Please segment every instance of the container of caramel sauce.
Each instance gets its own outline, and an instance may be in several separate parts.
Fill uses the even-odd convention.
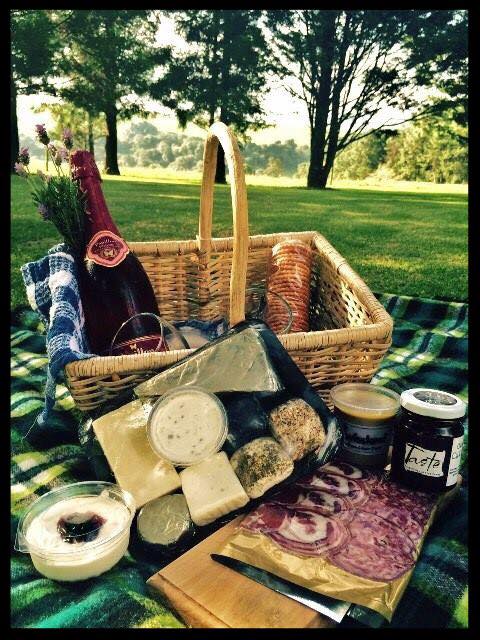
[[[377,467],[384,467],[387,461],[389,447],[392,441],[393,429],[400,406],[400,396],[395,392],[387,388],[365,383],[346,383],[335,386],[329,394],[334,407],[334,413],[342,428],[344,437],[343,444],[339,457],[348,462],[355,465]]]

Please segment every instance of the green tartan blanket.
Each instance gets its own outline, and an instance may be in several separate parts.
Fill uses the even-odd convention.
[[[11,543],[13,547],[18,519],[30,502],[55,486],[92,478],[91,468],[77,437],[77,414],[67,388],[61,385],[57,386],[56,405],[47,428],[32,428],[34,418],[43,405],[43,392],[46,376],[45,338],[37,314],[22,309],[14,314],[11,331],[11,417],[12,475],[11,498]],[[12,551],[11,570],[11,625],[16,628],[117,627],[123,628],[182,627],[182,623],[162,601],[148,593],[145,580],[159,568],[155,565],[137,561],[128,553],[114,569],[98,578],[73,584],[55,582],[44,578],[35,571],[28,555]],[[398,390],[416,386],[428,386],[454,392],[467,401],[467,321],[468,305],[380,294],[379,298],[395,321],[393,344],[373,382]],[[458,497],[432,527],[409,585],[391,623],[391,627],[466,627],[468,623],[467,596],[467,493],[466,444],[463,465],[464,485]],[[348,625],[362,623],[378,627],[379,621],[362,607],[355,607],[351,617],[342,624]]]

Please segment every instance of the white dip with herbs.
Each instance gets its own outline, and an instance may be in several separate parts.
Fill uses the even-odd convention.
[[[152,446],[157,453],[178,465],[189,465],[200,461],[217,452],[223,444],[226,434],[226,415],[222,405],[213,395],[198,389],[186,388],[163,396],[157,405],[153,408],[149,423],[149,438]]]

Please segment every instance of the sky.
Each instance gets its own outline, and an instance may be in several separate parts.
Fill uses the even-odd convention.
[[[263,130],[250,133],[251,140],[258,144],[269,144],[278,140],[283,141],[293,138],[298,145],[309,145],[310,138],[308,117],[305,103],[293,97],[278,84],[271,86],[265,97],[263,105],[268,117],[268,121],[271,126]],[[48,112],[34,114],[33,109],[43,102],[55,101],[50,96],[36,96],[19,96],[17,105],[20,140],[24,136],[32,137],[35,123],[44,123],[48,127],[51,122]],[[164,131],[180,132],[174,114],[154,101],[147,101],[147,105],[156,115],[150,121]],[[173,20],[163,17],[157,36],[158,45],[173,45],[180,48],[186,47],[184,41],[175,32]],[[386,121],[395,122],[401,119],[402,113],[392,109],[386,109],[372,121],[372,127],[377,126]],[[189,124],[184,132],[188,135],[202,137],[206,136],[204,130],[193,124]],[[119,137],[130,123],[119,123]]]

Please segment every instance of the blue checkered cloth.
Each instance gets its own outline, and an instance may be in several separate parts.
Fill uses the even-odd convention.
[[[48,361],[44,408],[34,422],[39,426],[44,426],[55,404],[57,385],[65,366],[70,362],[96,356],[89,352],[88,340],[85,330],[84,314],[78,286],[78,268],[74,258],[64,243],[51,248],[43,259],[23,265],[21,269],[29,303],[34,311],[38,312],[46,329],[46,341]],[[197,329],[209,340],[215,339],[227,329],[226,319],[222,318],[211,322],[192,320],[173,323],[180,330],[186,327]]]
[[[77,266],[73,257],[64,244],[58,244],[50,249],[42,259],[22,265],[21,270],[29,302],[33,310],[38,312],[46,329],[46,340],[48,360],[47,375],[45,390],[45,404],[42,411],[36,418],[38,425],[43,426],[55,404],[56,384],[65,365],[73,361],[93,357],[89,350],[85,329],[84,315],[78,287]]]

